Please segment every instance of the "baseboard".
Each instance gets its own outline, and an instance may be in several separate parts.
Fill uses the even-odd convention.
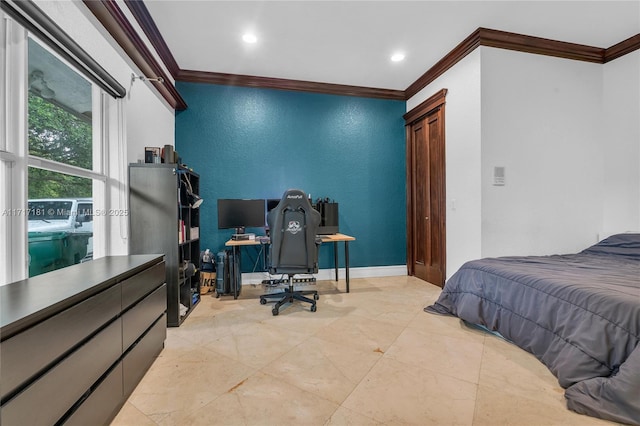
[[[407,265],[390,265],[388,266],[362,267],[352,267],[349,269],[350,275],[350,279],[355,278],[367,278],[391,276],[407,276]],[[272,277],[266,272],[261,272],[257,273],[242,273],[242,285],[253,285],[260,284],[264,280]],[[331,280],[335,279],[335,275],[334,269],[321,269],[315,276],[317,280]],[[339,279],[345,279],[345,268],[339,268],[338,273]]]

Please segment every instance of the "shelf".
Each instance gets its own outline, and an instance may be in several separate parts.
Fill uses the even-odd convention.
[[[181,243],[178,244],[181,245],[185,245],[197,242],[199,242],[199,238],[195,238],[197,239],[193,239],[185,241]]]
[[[193,310],[193,309],[200,301],[200,297],[192,306],[190,310],[187,311],[187,313],[179,318],[179,323],[178,325],[182,324],[184,321],[190,314]]]
[[[163,252],[168,266],[166,272],[167,294],[167,323],[171,326],[178,326],[184,320],[197,304],[192,301],[191,291],[199,291],[199,282],[197,273],[194,277],[180,277],[180,268],[183,260],[188,260],[197,266],[199,263],[200,243],[193,229],[200,227],[200,210],[184,204],[187,200],[187,193],[185,181],[189,181],[190,193],[199,194],[199,175],[191,170],[175,165],[149,165],[136,163],[129,166],[130,205],[130,227],[131,231],[130,248],[132,254]],[[178,232],[161,232],[151,233],[144,231],[149,229],[168,230],[175,229],[177,223]],[[180,316],[180,303],[189,308],[184,316]],[[181,238],[190,238],[181,242]]]

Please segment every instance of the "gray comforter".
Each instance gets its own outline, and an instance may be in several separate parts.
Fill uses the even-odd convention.
[[[640,424],[640,234],[617,234],[577,254],[548,256],[487,258],[466,263],[449,279],[435,304],[426,308],[426,312],[454,315],[466,321],[484,326],[499,333],[507,339],[533,354],[550,369],[564,389],[568,407],[577,412],[623,423]]]

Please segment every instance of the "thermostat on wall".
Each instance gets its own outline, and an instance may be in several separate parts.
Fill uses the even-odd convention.
[[[505,184],[505,167],[494,167],[493,180],[493,185],[496,186],[504,186]]]

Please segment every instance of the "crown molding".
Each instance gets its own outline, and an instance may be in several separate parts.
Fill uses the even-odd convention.
[[[429,84],[478,47],[483,46],[512,50],[528,53],[551,56],[597,63],[604,63],[605,57],[605,49],[596,47],[547,39],[485,28],[480,27],[476,30],[446,55],[405,90],[407,100]]]
[[[603,63],[605,49],[591,46],[554,40],[538,37],[484,28],[479,28],[479,45],[536,54],[597,63]]]
[[[282,90],[299,91],[339,95],[387,99],[394,100],[406,100],[405,92],[401,90],[383,89],[306,81],[244,75],[209,72],[180,69],[176,77],[177,81],[239,86],[277,89]]]
[[[480,45],[480,29],[477,29],[440,60],[406,89],[405,94],[407,100],[416,94],[430,83],[443,74],[454,65],[473,51]]]
[[[88,8],[147,78],[163,77],[164,82],[150,81],[172,108],[183,111],[187,106],[184,100],[177,91],[162,68],[114,0],[83,0],[84,5]]]
[[[165,65],[175,80],[180,68],[155,23],[151,17],[146,6],[142,0],[124,0],[125,3],[138,23]]]
[[[610,47],[605,50],[604,61],[606,63],[639,49],[640,49],[640,33]]]

